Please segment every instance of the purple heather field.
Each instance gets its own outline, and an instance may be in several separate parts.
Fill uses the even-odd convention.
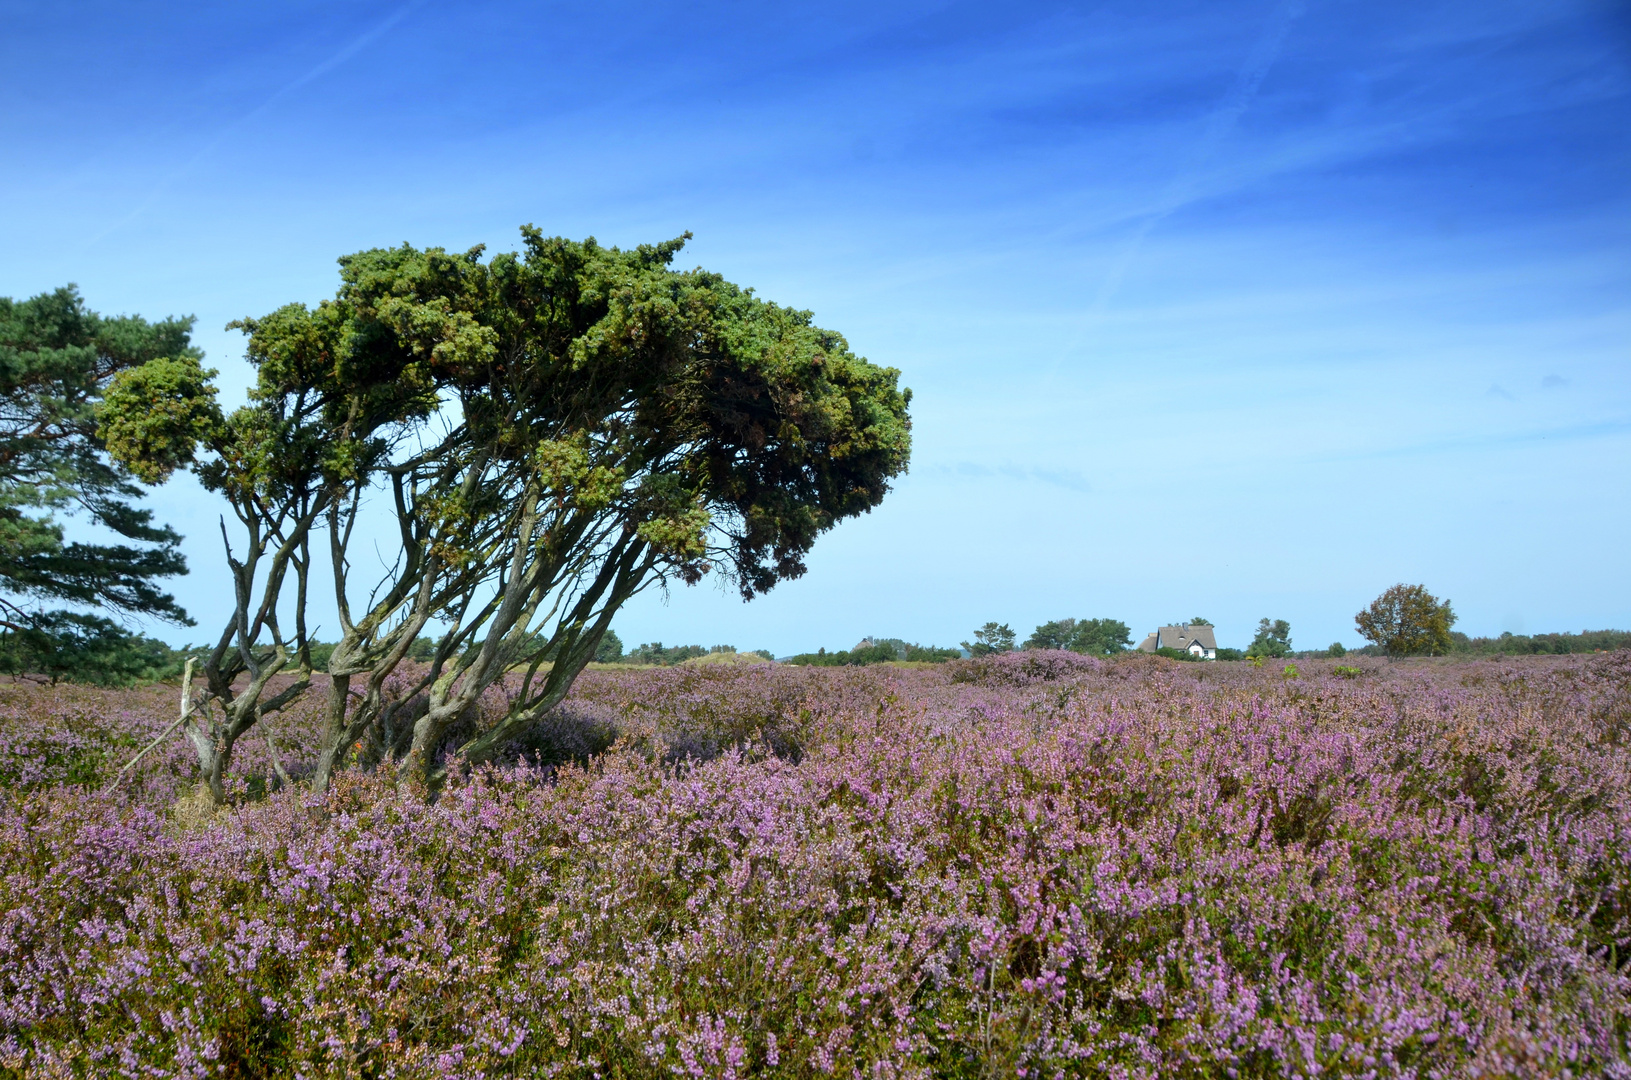
[[[1631,1077],[1631,653],[1458,662],[1355,660],[1348,678],[1326,660],[1262,667],[1026,652],[926,669],[725,667],[586,672],[561,712],[504,763],[457,776],[437,797],[349,773],[319,802],[297,782],[315,750],[317,697],[268,727],[296,784],[275,784],[261,730],[240,745],[231,807],[215,813],[190,796],[192,760],[178,735],[120,780],[117,769],[175,716],[176,691],[0,684],[0,1074],[15,1076],[578,1077]]]

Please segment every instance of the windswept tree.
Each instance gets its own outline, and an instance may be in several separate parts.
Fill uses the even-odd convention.
[[[474,763],[491,758],[555,707],[596,651],[618,607],[644,588],[724,573],[746,599],[804,572],[804,557],[822,531],[877,504],[909,461],[909,392],[897,388],[898,372],[854,356],[841,336],[813,325],[811,314],[766,302],[715,274],[670,268],[683,239],[627,251],[544,236],[528,226],[522,252],[492,256],[406,246],[342,258],[340,292],[314,310],[296,304],[242,323],[259,377],[250,404],[230,416],[177,433],[140,426],[141,373],[127,380],[131,410],[109,424],[109,441],[160,470],[181,457],[191,432],[203,432],[200,477],[227,496],[245,531],[232,563],[238,608],[204,667],[218,707],[190,731],[216,792],[232,743],[309,682],[305,620],[314,534],[325,540],[340,634],[331,656],[326,730],[314,784],[320,788],[345,763],[392,767],[403,777],[438,782],[447,751]],[[360,518],[383,513],[394,519],[396,558],[383,578],[362,578],[349,555]],[[428,665],[403,667],[405,655],[433,618],[445,630]],[[482,693],[514,671],[502,713],[471,725]],[[297,678],[271,693],[271,677],[286,670]]]
[[[1007,624],[988,622],[974,632],[974,642],[962,642],[962,647],[976,657],[1015,650],[1016,634]]]
[[[98,430],[98,415],[110,386],[121,374],[149,365],[181,364],[197,369],[201,354],[189,344],[192,319],[174,318],[152,323],[136,316],[106,317],[89,310],[72,285],[22,301],[0,298],[0,628],[7,637],[0,660],[82,676],[117,678],[127,667],[147,665],[151,645],[101,615],[53,606],[62,604],[151,617],[189,626],[192,621],[157,582],[185,572],[177,534],[131,502],[143,493],[133,476],[108,456]],[[77,519],[108,528],[119,540],[110,544],[68,539],[64,519]]]
[[[1457,619],[1448,600],[1440,601],[1421,585],[1406,585],[1401,583],[1388,589],[1354,618],[1362,636],[1381,648],[1388,656],[1442,655],[1450,650],[1452,641],[1450,629]]]

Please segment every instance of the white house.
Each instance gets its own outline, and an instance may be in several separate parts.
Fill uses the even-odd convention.
[[[1148,636],[1137,646],[1140,651],[1153,653],[1160,648],[1170,648],[1186,651],[1199,658],[1210,660],[1216,660],[1216,644],[1212,625],[1184,625],[1164,626]]]

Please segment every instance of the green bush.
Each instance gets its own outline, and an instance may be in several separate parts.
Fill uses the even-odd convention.
[[[710,650],[699,645],[664,647],[660,641],[639,645],[622,656],[622,662],[645,665],[672,666],[692,658],[707,655]]]
[[[908,644],[906,647],[904,660],[916,662],[943,663],[961,658],[961,650],[956,648],[946,648]]]
[[[1186,650],[1168,647],[1162,647],[1155,650],[1156,655],[1179,661],[1199,661],[1204,658],[1195,655]]]
[[[900,660],[919,662],[941,663],[960,658],[961,650],[911,644],[899,639],[889,638],[877,640],[868,639],[853,649],[828,652],[824,647],[813,653],[799,654],[788,658],[785,662],[795,665],[829,667],[864,666]]]

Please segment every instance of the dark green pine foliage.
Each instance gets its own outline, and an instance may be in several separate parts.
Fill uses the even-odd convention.
[[[186,572],[177,534],[131,503],[141,492],[131,475],[108,459],[96,430],[102,393],[116,374],[160,358],[178,358],[195,367],[200,354],[188,344],[192,320],[173,318],[151,323],[137,316],[105,317],[90,311],[72,285],[22,301],[0,298],[0,670],[23,670],[98,681],[127,681],[155,664],[157,644],[131,635],[105,617],[59,609],[61,604],[151,616],[190,626],[188,616],[156,582]],[[113,534],[108,543],[68,539],[64,519],[98,524]]]
[[[1291,644],[1289,623],[1284,619],[1271,620],[1266,617],[1261,619],[1255,635],[1245,654],[1248,658],[1283,658],[1291,653]]]

